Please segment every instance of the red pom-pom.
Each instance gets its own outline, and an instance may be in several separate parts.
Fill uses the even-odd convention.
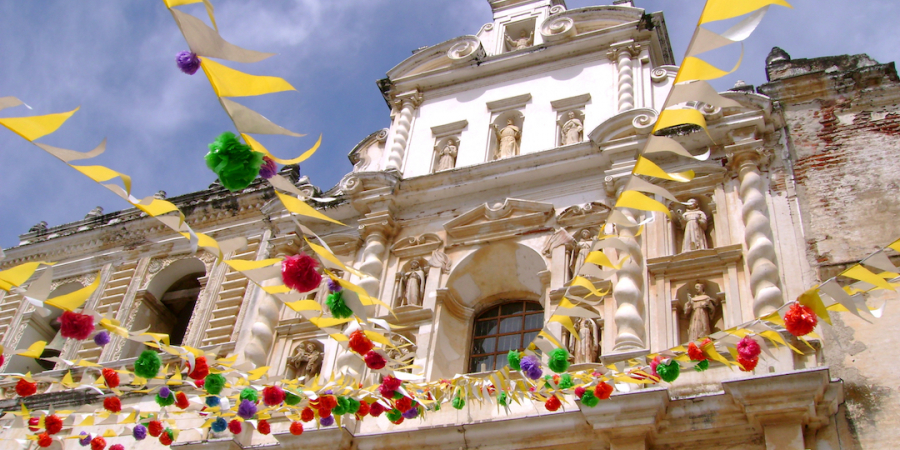
[[[45,429],[48,434],[55,434],[61,431],[63,426],[63,421],[58,416],[54,415],[47,415],[44,420]]]
[[[300,292],[306,292],[311,291],[317,288],[321,282],[322,276],[315,270],[318,266],[318,262],[313,258],[308,255],[301,253],[302,254],[286,257],[282,262],[282,278],[285,285]]]
[[[349,342],[348,344],[351,350],[361,355],[364,355],[373,349],[374,345],[370,339],[365,334],[362,330],[357,330],[350,334]]]
[[[753,339],[749,336],[744,336],[738,343],[736,347],[739,355],[741,359],[749,360],[758,358],[761,353],[760,345]]]
[[[400,416],[396,421],[390,421],[396,425],[402,424],[404,421],[404,417]]]
[[[236,420],[231,420],[228,424],[228,430],[234,434],[240,434],[242,430],[242,425],[240,421]]]
[[[259,421],[257,425],[257,431],[261,434],[266,435],[270,434],[271,430],[270,425],[267,421],[267,420],[264,419]]]
[[[375,351],[371,350],[365,354],[365,360],[366,366],[370,369],[375,370],[379,370],[385,367],[386,363],[385,359],[382,355]]]
[[[586,390],[583,386],[579,386],[575,388],[574,392],[576,397],[580,399],[581,399],[586,391]]]
[[[35,394],[37,390],[37,382],[29,382],[24,379],[19,379],[15,387],[15,390],[18,396],[25,397]]]
[[[739,356],[737,360],[740,366],[741,371],[749,372],[754,370],[758,363],[759,358],[748,359],[744,359]]]
[[[5,358],[3,354],[1,352],[0,354],[0,366],[3,366],[4,361],[5,363]]]
[[[162,445],[167,446],[172,445],[173,441],[172,437],[167,433],[162,433],[159,437],[159,441]]]
[[[114,369],[108,368],[104,368],[102,371],[102,375],[107,386],[110,389],[118,387],[120,383],[120,379],[118,373]]]
[[[321,408],[319,409],[318,410],[318,414],[320,418],[330,417],[332,413],[332,409]]]
[[[114,397],[105,397],[103,404],[105,409],[111,412],[116,413],[121,412],[122,408],[121,400],[117,397],[113,396]]]
[[[39,430],[39,426],[38,426],[40,422],[39,418],[35,417],[33,417],[28,420],[29,430],[33,432],[35,432]]]
[[[811,308],[798,303],[794,303],[785,315],[784,320],[787,331],[798,337],[811,333],[817,324],[817,317]]]
[[[601,382],[595,387],[594,393],[597,398],[601,400],[608,399],[613,391],[613,387],[608,384],[609,383]]]
[[[370,405],[369,410],[369,415],[373,417],[378,417],[383,413],[384,413],[386,409],[385,408],[380,402],[375,402]]]
[[[408,411],[412,406],[412,400],[405,396],[395,401],[395,406],[399,411],[404,412]]]
[[[266,386],[262,391],[263,397],[263,401],[266,406],[275,406],[279,405],[284,401],[286,397],[286,393],[281,387],[275,386]]]
[[[187,409],[190,405],[189,400],[184,392],[179,391],[175,395],[175,404],[178,408],[183,409]]]
[[[319,397],[318,404],[320,409],[326,409],[330,410],[335,408],[337,405],[337,401],[335,396],[331,395],[324,395]]]
[[[53,439],[52,438],[49,434],[45,433],[41,433],[38,437],[38,445],[43,448],[49,447],[53,443]]]
[[[555,396],[551,396],[545,403],[545,405],[544,405],[547,410],[552,412],[557,410],[561,407],[561,403],[559,399]]]
[[[402,384],[402,380],[399,379],[392,376],[386,376],[382,382],[382,386],[386,387],[392,391],[395,391],[400,388]]]
[[[122,444],[115,444],[111,446],[110,446],[109,450],[125,450],[124,445]]]
[[[206,358],[203,356],[195,358],[194,366],[190,372],[189,377],[195,380],[203,380],[209,373],[209,369]]]
[[[292,422],[290,426],[290,433],[293,435],[297,436],[301,435],[304,431],[303,423],[299,422]]]
[[[691,342],[688,347],[687,351],[689,358],[693,361],[701,361],[707,359],[705,355],[699,347],[695,343]]]
[[[154,437],[158,437],[162,434],[164,429],[162,423],[159,421],[154,420],[149,422],[147,426],[149,434]]]
[[[364,401],[360,401],[360,405],[356,413],[357,420],[365,416],[369,413],[370,409],[369,403],[363,400]]]
[[[91,440],[90,445],[92,450],[103,450],[106,446],[106,442],[104,438],[100,436],[97,436]]]
[[[95,328],[93,321],[93,316],[66,311],[59,317],[60,327],[60,334],[65,338],[71,338],[79,340],[86,340],[93,332]]]
[[[315,417],[314,411],[309,407],[307,407],[302,410],[301,415],[301,419],[303,422],[307,422],[312,421]]]

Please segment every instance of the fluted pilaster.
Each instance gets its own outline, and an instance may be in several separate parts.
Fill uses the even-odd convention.
[[[621,112],[634,109],[635,105],[634,88],[634,75],[632,65],[632,58],[640,53],[641,46],[632,42],[613,45],[611,50],[608,51],[608,56],[611,61],[616,61],[618,76],[617,82],[618,86],[618,111]]]
[[[627,245],[627,252],[630,256],[617,272],[617,280],[613,289],[613,295],[616,302],[616,311],[614,317],[617,333],[614,345],[614,351],[627,351],[645,348],[645,338],[643,292],[643,258],[639,237],[634,235],[636,230],[623,227],[619,227],[618,237]],[[636,215],[635,210],[623,209],[622,213],[630,219],[634,220]]]
[[[409,136],[413,116],[417,107],[421,102],[422,98],[422,94],[416,91],[413,91],[397,96],[395,103],[399,109],[399,114],[396,119],[394,133],[394,139],[391,146],[386,169],[395,169],[399,171],[402,167]]]

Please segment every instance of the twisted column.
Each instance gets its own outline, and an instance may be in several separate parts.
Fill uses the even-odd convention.
[[[415,110],[422,100],[422,95],[416,91],[411,92],[399,95],[394,101],[399,109],[399,115],[396,120],[394,127],[394,139],[390,151],[386,169],[395,169],[399,171],[402,167],[405,153],[407,146],[412,119]]]
[[[634,92],[634,75],[632,65],[632,58],[640,52],[641,46],[637,44],[627,43],[625,44],[616,44],[608,53],[608,59],[617,61],[618,81],[618,111],[621,112],[634,109],[635,105]]]
[[[760,152],[755,149],[736,151],[728,154],[732,165],[738,174],[740,183],[740,194],[742,202],[742,217],[745,230],[744,235],[747,251],[745,257],[750,270],[750,285],[753,296],[753,312],[756,318],[770,313],[783,305],[783,295],[779,286],[780,282],[770,222],[767,216],[767,208],[765,198],[763,194],[760,173]]]
[[[387,240],[393,233],[395,226],[392,216],[386,212],[370,214],[360,220],[360,231],[365,241],[362,253],[362,261],[359,267],[360,271],[372,276],[363,279],[358,283],[369,295],[377,298],[384,264],[383,260],[387,245]]]
[[[613,294],[617,308],[614,316],[617,332],[614,344],[614,351],[625,351],[645,348],[645,330],[644,323],[642,251],[639,239],[630,228],[618,227],[618,237],[627,245],[627,252],[630,256],[617,272],[617,280],[613,288]],[[635,211],[630,209],[621,209],[622,213],[631,220],[635,220]]]

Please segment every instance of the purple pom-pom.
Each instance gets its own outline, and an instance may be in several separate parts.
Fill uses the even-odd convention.
[[[252,418],[257,412],[257,407],[255,403],[245,398],[240,404],[238,408],[237,415],[243,419],[248,420]]]
[[[95,344],[102,347],[110,343],[111,337],[107,331],[102,331],[94,336],[94,340]]]
[[[416,407],[412,407],[402,413],[402,417],[406,419],[414,419],[419,416],[418,415],[418,408]]]
[[[83,437],[79,439],[79,444],[82,446],[86,446],[90,445],[92,438],[91,434],[88,433],[84,431],[82,431],[79,435]]]
[[[176,59],[177,65],[181,71],[189,75],[195,74],[200,67],[200,59],[195,53],[188,51],[182,51],[177,54]]]
[[[276,163],[272,159],[267,156],[264,156],[262,165],[259,172],[260,177],[265,179],[269,179],[276,175],[278,169]]]
[[[324,392],[325,395],[332,395],[334,394],[333,390],[329,389]]]
[[[337,282],[330,278],[329,278],[327,282],[328,282],[329,291],[332,292],[337,292],[342,290],[342,289],[341,285]]]
[[[540,378],[542,374],[541,363],[539,359],[532,355],[530,355],[523,358],[520,363],[520,367],[525,373],[528,378],[532,380],[536,380]]]
[[[171,391],[167,386],[163,386],[160,390],[159,392],[159,396],[163,398],[167,398],[171,395]]]
[[[138,423],[133,430],[133,436],[135,440],[142,440],[146,438],[148,430],[147,429],[144,425],[139,424]]]
[[[333,415],[329,415],[331,416],[320,418],[320,424],[325,427],[330,426],[334,424],[335,420]]]

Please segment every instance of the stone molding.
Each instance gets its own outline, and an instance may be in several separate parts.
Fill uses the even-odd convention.
[[[467,212],[444,224],[444,228],[450,238],[451,245],[470,245],[487,241],[508,238],[541,228],[553,217],[555,210],[552,204],[518,199],[506,199],[504,203],[491,206],[486,203]]]
[[[408,258],[427,255],[443,246],[443,239],[435,233],[426,233],[416,237],[411,236],[409,237],[398,239],[391,248],[391,253],[400,258]]]

